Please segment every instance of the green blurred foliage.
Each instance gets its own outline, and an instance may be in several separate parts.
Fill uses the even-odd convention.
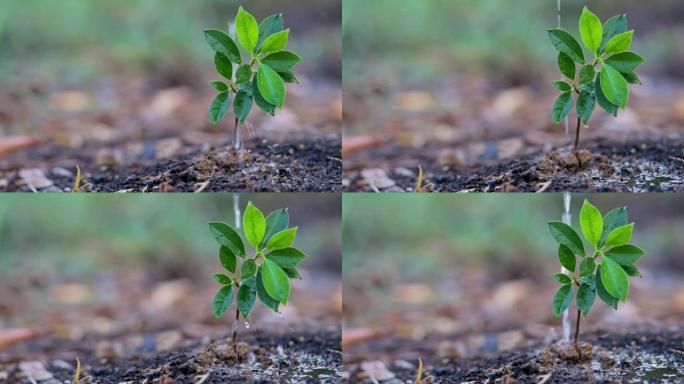
[[[563,196],[559,194],[453,194],[431,195],[379,195],[345,194],[343,200],[343,274],[345,281],[366,274],[420,278],[458,271],[461,266],[484,266],[493,273],[513,277],[543,270],[553,270],[557,265],[556,244],[547,231],[547,222],[561,219],[563,211]],[[634,241],[649,253],[640,263],[653,267],[672,267],[684,270],[684,261],[681,257],[683,245],[678,234],[684,227],[684,198],[676,195],[654,195],[595,194],[588,197],[604,214],[615,207],[628,206],[630,221],[636,222]],[[579,211],[585,195],[573,195],[571,211],[574,227],[579,229]]]
[[[459,71],[470,70],[487,73],[494,81],[507,74],[509,82],[529,80],[538,76],[535,68],[552,68],[557,56],[547,38],[546,30],[557,26],[557,1],[445,0],[373,0],[344,0],[343,5],[343,44],[345,51],[343,67],[344,81],[354,85],[377,79],[408,84],[443,80],[444,75],[457,76]],[[682,25],[684,18],[679,0],[652,0],[646,8],[641,0],[599,1],[562,0],[562,26],[574,34],[578,34],[578,22],[582,7],[586,5],[599,14],[603,21],[616,14],[627,12],[631,28],[637,28],[638,34],[634,48],[648,57],[651,70],[668,70],[673,61],[681,63],[682,48],[677,42],[684,32]]]
[[[163,277],[187,276],[192,277],[216,266],[218,248],[208,230],[208,222],[219,220],[234,226],[233,199],[232,194],[192,195],[30,195],[8,194],[0,197],[0,276],[19,276],[25,273],[38,276],[87,276],[110,269],[142,268],[151,274]],[[327,194],[257,194],[240,196],[242,209],[250,199],[265,212],[285,207],[290,208],[291,224],[301,226],[296,245],[309,253],[311,257],[304,268],[326,268],[335,274],[340,273],[340,210],[339,195]]]
[[[339,0],[283,0],[253,0],[245,3],[234,0],[102,0],[94,1],[72,0],[0,0],[0,50],[5,67],[0,76],[12,76],[16,70],[28,70],[22,65],[30,61],[32,74],[45,75],[77,80],[101,76],[113,71],[123,72],[139,68],[152,74],[158,70],[172,71],[193,66],[200,69],[212,69],[213,57],[205,42],[202,31],[210,27],[226,28],[230,18],[235,16],[239,4],[244,4],[259,20],[275,12],[284,12],[286,25],[292,29],[292,47],[312,62],[307,70],[312,71],[331,56],[337,57],[335,41],[339,41]],[[2,23],[2,14],[6,15],[6,24]],[[320,33],[306,33],[318,28]]]

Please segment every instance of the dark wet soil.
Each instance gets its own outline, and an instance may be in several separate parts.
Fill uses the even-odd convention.
[[[255,139],[245,143],[245,149],[239,154],[227,147],[206,151],[198,150],[174,159],[166,161],[138,159],[127,165],[96,165],[102,162],[94,151],[82,150],[71,150],[53,146],[49,146],[24,153],[20,159],[12,158],[0,163],[0,191],[13,192],[69,192],[74,188],[76,164],[83,170],[81,189],[86,192],[218,192],[337,192],[341,190],[341,176],[342,168],[340,136],[332,135],[323,138],[294,140],[287,142],[276,142],[260,139]],[[41,188],[29,185],[20,177],[20,170],[29,168],[42,170],[48,185]],[[10,164],[23,164],[20,169]]]
[[[435,349],[424,345],[417,349],[414,341],[392,340],[392,348],[384,348],[384,352],[390,351],[413,350],[420,354],[426,365],[423,379],[427,378],[429,383],[521,383],[625,383],[684,383],[684,328],[671,328],[659,331],[651,330],[620,333],[599,331],[582,335],[581,358],[571,345],[538,345],[517,350],[494,357],[487,357],[459,360],[437,358]],[[395,374],[396,383],[414,381],[417,373],[405,360],[396,360],[387,364],[387,369]],[[347,361],[349,357],[344,355],[350,383],[372,383],[358,364]]]
[[[350,191],[372,191],[376,189],[386,192],[414,191],[417,184],[417,169],[419,165],[425,170],[424,191],[431,192],[557,192],[561,191],[582,192],[675,192],[684,190],[684,138],[653,141],[621,142],[608,142],[600,139],[582,143],[582,147],[591,153],[591,161],[579,167],[568,156],[571,149],[563,148],[550,153],[539,153],[516,160],[493,165],[464,168],[440,166],[436,158],[437,150],[423,149],[419,150],[390,146],[386,146],[355,155],[350,159],[345,159],[345,187]],[[375,187],[362,174],[362,169],[379,168],[386,173],[387,178],[382,178],[382,188]]]
[[[42,359],[45,369],[53,374],[53,378],[43,382],[60,383],[73,380],[75,368],[70,369],[62,358],[74,359],[78,356],[83,364],[81,378],[87,383],[109,384],[130,383],[157,383],[174,384],[197,383],[207,374],[204,384],[243,383],[340,383],[342,367],[341,336],[340,328],[329,328],[325,330],[306,332],[301,331],[282,334],[253,333],[242,336],[242,341],[239,345],[239,359],[227,340],[196,342],[174,351],[158,353],[142,351],[137,355],[126,358],[95,358],[94,344],[87,341],[75,343],[56,339],[47,339],[31,343],[28,347],[29,352],[20,351],[21,355],[31,354],[31,351],[40,350],[40,354],[49,356]],[[26,384],[31,383],[19,369],[19,362],[0,362],[0,372],[4,372],[9,383]],[[3,357],[8,360],[9,353]]]

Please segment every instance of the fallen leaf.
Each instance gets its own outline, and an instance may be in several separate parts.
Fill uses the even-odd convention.
[[[30,148],[35,147],[41,144],[40,140],[33,138],[29,136],[9,136],[0,138],[0,158],[15,152]]]
[[[53,378],[53,374],[51,372],[47,371],[43,363],[38,361],[33,361],[29,362],[23,362],[19,363],[19,368],[27,377],[31,378],[36,381],[44,381]]]
[[[19,171],[19,175],[23,182],[29,186],[36,189],[41,189],[50,187],[54,185],[54,182],[46,177],[45,173],[40,169],[27,169]]]
[[[352,154],[364,151],[381,146],[384,143],[378,138],[373,136],[367,135],[360,135],[354,136],[344,137],[342,143],[342,150],[343,158]]]
[[[393,379],[397,376],[393,372],[389,371],[387,367],[384,362],[378,361],[374,361],[372,362],[365,362],[361,363],[361,367],[364,372],[373,380],[379,381],[379,382]]]
[[[389,178],[389,177],[385,171],[381,169],[366,169],[361,172],[362,176],[371,188],[376,189],[384,189],[392,187],[396,185],[395,181]]]
[[[15,329],[10,329],[0,330],[0,349],[19,343],[26,341],[35,339],[39,337],[41,333],[35,330],[26,328],[17,328]]]
[[[347,329],[343,329],[342,340],[343,349],[359,344],[367,342],[382,337],[382,333],[374,329],[368,328],[357,328]]]

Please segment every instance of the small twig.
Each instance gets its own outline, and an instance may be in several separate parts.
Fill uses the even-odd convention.
[[[669,158],[675,161],[678,161],[684,163],[684,158],[681,158],[673,156],[669,156]]]
[[[684,356],[684,352],[683,350],[673,349],[669,349],[674,353],[680,354]]]
[[[552,371],[548,373],[548,374],[541,377],[541,381],[540,381],[536,384],[544,384],[550,380],[553,374],[553,371]]]
[[[423,187],[424,174],[423,169],[419,164],[418,166],[418,172],[419,170],[418,178],[415,189],[414,190],[419,193],[424,192]]]
[[[415,384],[421,384],[423,383],[422,379],[424,366],[423,363],[422,358],[419,357],[419,363],[418,370],[415,381]]]
[[[210,183],[210,180],[207,181],[203,183],[199,184],[199,188],[198,189],[193,192],[195,193],[201,193],[205,191],[208,187]]]
[[[343,161],[343,159],[332,156],[327,156],[327,159],[338,162],[342,163]]]
[[[542,193],[546,191],[551,185],[552,184],[552,180],[547,181],[549,182],[542,183],[540,188],[535,192],[537,193]]]
[[[209,370],[206,374],[202,376],[198,376],[199,380],[194,384],[203,384],[209,377],[211,373],[211,370]]]

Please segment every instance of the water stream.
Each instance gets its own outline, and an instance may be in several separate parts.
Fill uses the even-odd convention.
[[[557,24],[558,28],[562,28],[562,22],[561,11],[562,9],[561,4],[561,0],[557,0]],[[569,129],[569,118],[570,117],[566,116],[564,121],[565,127],[565,132],[566,136],[570,136]],[[566,80],[562,74],[560,80],[562,81]]]
[[[233,193],[233,202],[234,222],[236,230],[239,232],[241,226],[241,216],[240,197],[240,193]],[[239,320],[237,319],[233,322],[232,329],[232,334],[236,331],[239,325]]]
[[[564,212],[562,216],[562,222],[568,225],[572,225],[572,217],[570,212],[571,204],[571,195],[569,192],[565,192],[563,195]],[[569,316],[569,309],[567,309],[563,312],[562,319],[563,341],[568,342],[570,341],[571,329],[571,322]],[[562,267],[561,272],[567,274],[570,272],[566,269]]]

